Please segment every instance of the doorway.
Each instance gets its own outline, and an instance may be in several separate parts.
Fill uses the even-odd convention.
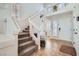
[[[58,36],[62,39],[69,41],[72,41],[72,24],[73,18],[72,17],[72,13],[70,12],[71,13],[66,13],[58,16]]]
[[[52,34],[54,37],[58,37],[58,21],[57,20],[53,20],[52,22],[51,20],[51,28]]]
[[[79,17],[78,19],[79,16],[75,16],[73,22],[73,46],[75,47],[78,57],[79,55],[79,20],[78,22]]]
[[[72,24],[73,20],[72,16],[73,16],[72,12],[67,12],[69,13],[58,14],[60,15],[52,16],[51,20],[52,18],[51,25],[52,35],[58,37],[63,40],[70,41],[72,41],[72,36],[73,38],[72,32],[73,34],[72,30],[73,24],[72,26],[73,22]]]

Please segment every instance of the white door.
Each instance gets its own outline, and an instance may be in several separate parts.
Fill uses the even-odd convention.
[[[51,27],[52,35],[56,37],[58,36],[58,24],[57,20],[53,20],[51,23]]]
[[[74,26],[73,27],[73,38],[74,46],[76,49],[77,54],[79,57],[79,19],[78,21],[76,16],[73,22]]]
[[[51,23],[48,19],[46,22],[46,26],[47,36],[51,36]]]
[[[79,4],[76,4],[76,6],[73,13],[74,13],[73,16],[74,14],[73,23],[73,40],[74,44],[72,45],[75,47],[78,57],[79,55],[79,18],[78,20],[79,14]]]
[[[59,38],[64,39],[62,40],[72,41],[72,13],[65,13],[67,14],[63,14],[59,16],[57,17],[59,17],[58,20],[59,21],[58,30],[59,33],[58,34]]]

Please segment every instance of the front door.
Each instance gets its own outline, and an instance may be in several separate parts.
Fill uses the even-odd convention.
[[[67,41],[72,41],[72,13],[68,13],[60,15],[59,14],[58,23],[59,21],[58,29],[59,35],[58,33],[59,38],[60,38]]]
[[[76,49],[77,55],[79,55],[79,17],[78,19],[79,16],[76,16],[73,22],[73,40],[74,44],[73,44]]]
[[[73,16],[73,40],[74,44],[72,45],[75,47],[78,57],[79,55],[79,4],[76,4],[73,14],[74,18]]]

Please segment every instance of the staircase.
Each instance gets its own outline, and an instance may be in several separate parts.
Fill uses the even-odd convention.
[[[30,37],[29,30],[29,25],[28,27],[24,29],[20,34],[19,32],[18,39],[18,55],[21,56],[29,56],[33,54],[31,53],[35,53],[33,52],[37,51],[38,47],[35,43],[35,42],[33,39],[32,41],[32,37]]]

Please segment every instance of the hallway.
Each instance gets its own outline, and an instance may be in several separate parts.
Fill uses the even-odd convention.
[[[63,41],[63,40],[57,40],[57,39],[49,38],[48,40],[46,40],[46,45],[45,48],[41,48],[41,49],[39,49],[38,51],[33,54],[33,56],[71,56],[71,55],[76,55],[75,49],[72,47],[72,43],[67,41]],[[62,46],[67,46],[68,48],[67,49],[63,49],[63,47]],[[61,51],[64,51],[64,52],[61,52]],[[62,48],[61,47],[62,47]],[[70,48],[69,47],[70,47]],[[69,48],[69,49],[68,48]]]
[[[1,3],[0,6],[0,14],[1,12],[0,17],[0,56],[31,56],[29,55],[34,56],[79,56],[79,4],[71,3],[72,4],[68,3],[67,4],[65,3],[36,3],[38,4],[34,3],[35,4],[29,3],[30,4],[26,3],[21,4],[14,3],[8,4],[10,3],[3,4],[5,3]],[[46,46],[44,47],[42,47],[42,44]],[[43,42],[42,40],[43,38]],[[14,51],[11,51],[12,50]]]

